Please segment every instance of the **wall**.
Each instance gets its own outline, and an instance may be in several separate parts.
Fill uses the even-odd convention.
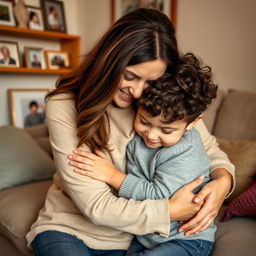
[[[184,52],[191,51],[199,55],[206,63],[212,67],[216,80],[221,88],[227,89],[232,88],[256,92],[255,59],[256,55],[256,35],[255,31],[256,21],[256,17],[255,13],[256,7],[256,0],[196,0],[192,1],[184,0],[177,0],[178,4],[177,21],[177,36],[180,47]]]
[[[56,75],[36,75],[10,74],[6,74],[0,73],[0,125],[5,125],[10,124],[9,116],[9,112],[7,94],[7,89],[10,88],[54,88],[55,81],[59,77]],[[82,0],[63,0],[65,9],[67,28],[68,33],[73,34],[78,34],[77,15],[78,1],[84,1]],[[19,47],[21,53],[23,53],[24,46],[38,47],[48,49],[56,50],[60,49],[59,44],[56,42],[42,40],[24,39],[18,39]],[[8,36],[4,36],[0,35],[0,40],[17,41],[17,38]]]
[[[256,1],[252,0],[196,0],[192,1],[186,0],[177,0],[178,4],[177,17],[177,36],[180,48],[183,52],[192,51],[202,58],[206,64],[212,66],[216,79],[220,87],[225,89],[232,88],[256,92],[256,85],[255,66],[254,61],[256,53],[255,47],[256,43],[256,35],[255,31],[256,17],[254,13],[256,9]],[[63,0],[65,8],[68,33],[81,35],[82,41],[82,53],[87,52],[110,25],[110,0]],[[0,73],[0,125],[9,124],[6,89],[11,88],[53,88],[57,77],[53,75],[42,76],[38,75],[8,75]],[[38,44],[49,47],[49,42],[39,42],[35,43],[33,40],[28,43]],[[58,45],[51,45],[51,48],[58,48]],[[21,44],[28,44],[24,40]]]

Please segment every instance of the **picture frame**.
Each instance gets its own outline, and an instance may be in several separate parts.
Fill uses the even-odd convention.
[[[17,42],[5,41],[0,41],[0,67],[20,67],[20,58],[19,54],[18,43]]]
[[[62,51],[49,50],[45,51],[45,52],[47,63],[47,65],[49,69],[55,69],[68,68],[70,67],[70,63],[69,56],[67,51]]]
[[[44,108],[45,98],[46,94],[50,92],[50,90],[46,88],[42,88],[38,89],[28,88],[30,89],[8,89],[7,93],[8,95],[9,108],[9,112],[11,124],[13,126],[22,128],[30,126],[37,125],[44,123]]]
[[[6,1],[0,0],[0,25],[11,26],[16,26],[15,20],[13,12],[13,3],[10,1]]]
[[[33,68],[46,69],[46,63],[45,59],[44,50],[41,48],[28,47],[24,47],[24,53],[26,66],[29,68]]]
[[[42,11],[42,9],[40,8],[35,7],[31,6],[26,6],[28,13],[28,28],[31,29],[35,30],[39,30],[43,31],[44,29],[44,21]]]
[[[67,31],[66,26],[65,13],[64,8],[64,4],[62,1],[52,0],[41,0],[41,4],[43,12],[45,28],[47,30],[58,32],[66,33]]]
[[[146,0],[142,1],[136,0],[111,0],[111,22],[113,23],[122,16],[131,11],[135,9],[140,7],[147,8],[152,8],[160,10],[168,16],[174,25],[176,24],[176,14],[177,0]]]

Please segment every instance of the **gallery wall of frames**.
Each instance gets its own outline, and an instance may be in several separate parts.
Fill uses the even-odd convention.
[[[0,0],[0,34],[4,35],[11,36],[13,40],[2,40],[0,36],[0,72],[27,73],[37,73],[60,74],[70,72],[70,70],[78,64],[80,52],[80,37],[67,34],[64,3],[62,1],[54,0],[37,0],[36,6],[26,5],[30,1],[18,0]],[[54,50],[27,45],[22,47],[19,44],[19,40],[23,38],[40,39],[52,41],[58,41],[60,44],[60,50]]]

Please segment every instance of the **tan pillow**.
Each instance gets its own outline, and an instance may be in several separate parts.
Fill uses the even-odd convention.
[[[219,147],[227,154],[231,162],[235,165],[236,171],[236,184],[235,189],[231,196],[225,201],[229,203],[232,199],[236,197],[249,188],[253,183],[256,178],[256,140],[229,140],[217,138],[219,143]]]
[[[239,139],[247,140],[256,139],[256,93],[247,92],[235,90],[229,90],[227,94],[220,107],[213,133],[217,137],[233,140],[235,139]]]

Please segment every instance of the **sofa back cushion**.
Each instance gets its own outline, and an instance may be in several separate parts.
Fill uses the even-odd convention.
[[[213,134],[218,137],[228,139],[256,139],[256,93],[253,93],[235,90],[229,90],[219,110]]]
[[[213,131],[216,119],[216,117],[218,114],[219,109],[224,98],[225,94],[226,93],[222,90],[218,89],[217,96],[209,106],[203,114],[203,120],[209,132],[212,133]]]
[[[13,127],[4,126],[0,128],[0,190],[30,182],[41,180],[50,179],[55,171],[55,165],[53,161],[50,157],[35,141],[27,132],[22,129],[17,128]]]

